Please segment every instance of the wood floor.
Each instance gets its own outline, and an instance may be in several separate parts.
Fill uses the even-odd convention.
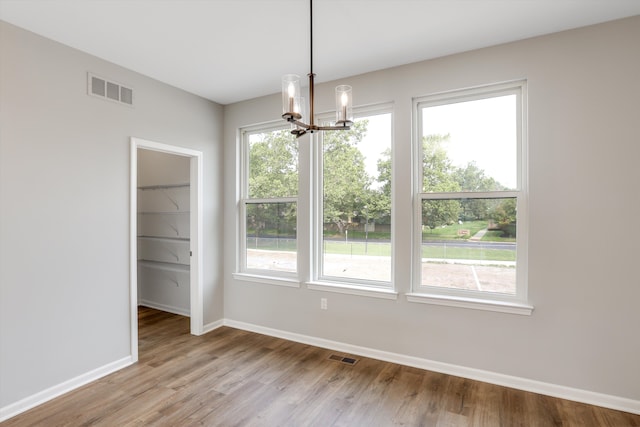
[[[640,416],[554,398],[361,357],[354,366],[330,359],[332,351],[225,327],[199,337],[190,336],[188,318],[141,307],[139,314],[140,324],[140,362],[4,422],[2,426],[257,426],[599,426],[640,426]]]

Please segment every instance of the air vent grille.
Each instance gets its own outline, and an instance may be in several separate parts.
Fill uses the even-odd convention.
[[[93,96],[123,104],[133,106],[133,89],[120,84],[95,75],[91,73],[88,73],[88,94]]]
[[[358,361],[358,359],[353,358],[349,357],[345,357],[333,354],[329,356],[330,361],[331,360],[336,361],[346,364],[351,365],[355,365]]]

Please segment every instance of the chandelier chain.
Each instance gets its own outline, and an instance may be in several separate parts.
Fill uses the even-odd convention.
[[[310,7],[310,74],[313,74],[313,1],[311,0],[309,1]]]

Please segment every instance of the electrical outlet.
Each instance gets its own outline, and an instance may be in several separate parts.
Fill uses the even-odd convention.
[[[320,308],[323,310],[327,310],[328,306],[327,305],[327,298],[321,298]]]

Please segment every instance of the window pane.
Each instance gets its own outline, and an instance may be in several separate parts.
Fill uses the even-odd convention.
[[[249,163],[248,198],[272,198],[297,196],[298,191],[298,143],[294,135],[288,130],[278,130],[267,132],[249,134]]]
[[[471,198],[465,199],[450,199],[422,200],[422,244],[421,249],[422,285],[440,287],[510,294],[516,294],[516,198],[485,199]]]
[[[391,112],[356,119],[350,131],[328,132],[323,133],[323,211],[322,276],[352,279],[391,282]]]
[[[422,108],[423,182],[423,192],[485,191],[517,189],[517,119],[516,94]]]
[[[246,203],[246,265],[247,269],[271,270],[289,272],[295,272],[297,268],[296,227],[296,202],[280,202],[276,203]]]

